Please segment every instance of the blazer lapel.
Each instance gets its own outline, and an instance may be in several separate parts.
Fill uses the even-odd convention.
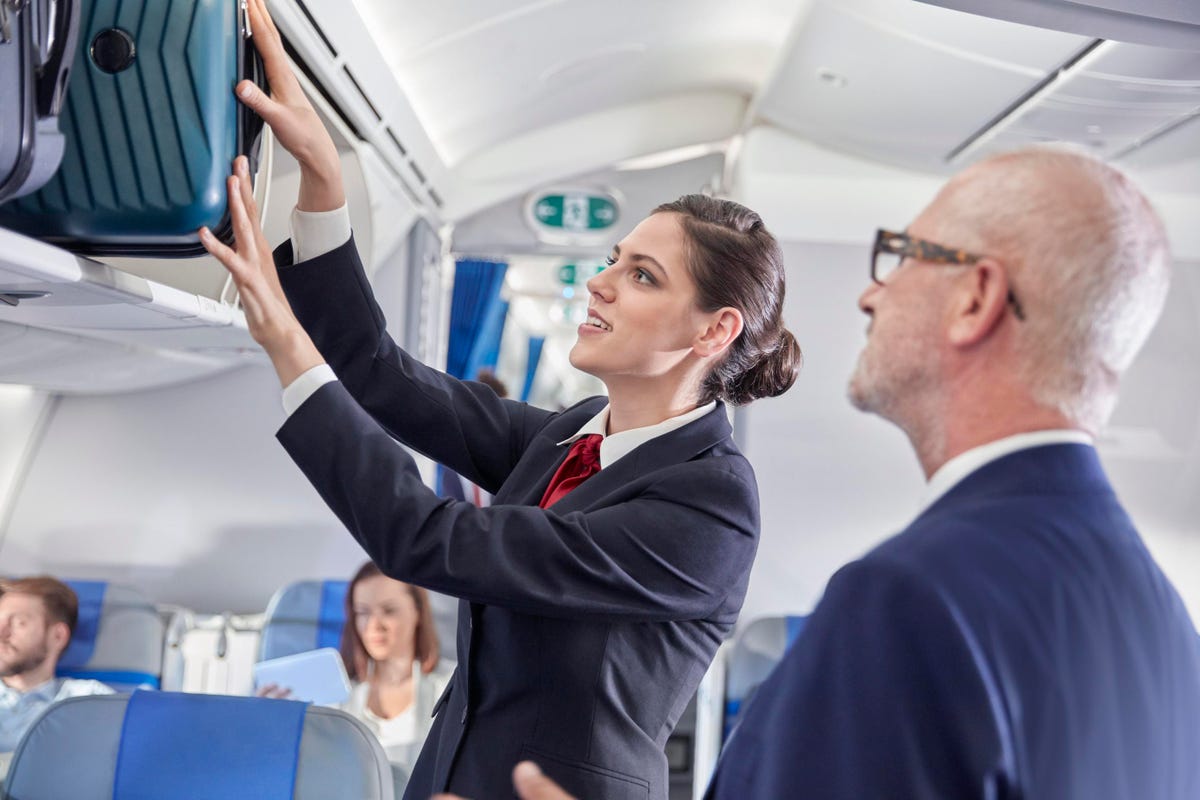
[[[645,442],[613,464],[590,477],[554,505],[554,510],[560,514],[586,509],[615,490],[659,469],[687,461],[713,447],[730,436],[731,430],[724,404],[718,403],[717,407],[707,415],[680,428]],[[553,470],[547,474],[534,503],[538,501],[553,475]]]
[[[551,479],[568,454],[569,446],[559,446],[558,443],[572,436],[590,419],[600,412],[607,402],[607,398],[597,397],[582,402],[561,414],[536,435],[501,488],[493,497],[493,504],[535,505],[539,503]]]

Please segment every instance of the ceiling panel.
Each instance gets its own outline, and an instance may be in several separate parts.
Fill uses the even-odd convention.
[[[1015,119],[980,152],[985,153],[1043,141],[1071,141],[1084,144],[1099,156],[1121,159],[1144,146],[1151,162],[1200,156],[1200,138],[1192,138],[1189,148],[1178,136],[1168,147],[1157,147],[1157,138],[1200,113],[1200,53],[1109,42],[1101,54],[1076,75],[1061,82]]]
[[[1086,38],[968,15],[916,3],[899,3],[888,0],[817,0],[758,109],[761,117],[815,142],[878,160],[925,169],[945,170],[944,155],[1032,86],[1050,70],[1088,43]]]
[[[1122,158],[1120,163],[1125,167],[1135,170],[1148,185],[1158,190],[1194,194],[1200,191],[1200,113],[1158,137],[1154,141]]]
[[[673,94],[713,89],[738,91],[750,97],[769,71],[802,2],[798,0],[744,0],[736,4],[720,0],[614,0],[602,3],[585,0],[527,3],[471,2],[433,5],[412,0],[356,0],[417,113],[450,166],[499,142],[587,113]]]
[[[973,13],[1105,39],[1187,49],[1200,48],[1200,4],[1192,0],[1031,0],[998,2],[994,0],[920,0],[928,3]]]

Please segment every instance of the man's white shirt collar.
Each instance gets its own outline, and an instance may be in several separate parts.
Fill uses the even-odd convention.
[[[606,436],[610,405],[606,407],[582,426],[576,434],[558,443],[560,446],[571,444],[583,436],[591,434],[597,434],[603,437],[600,446],[600,469],[606,468],[642,444],[686,425],[706,415],[716,408],[716,400],[703,406],[653,425],[628,430]]]
[[[1078,430],[1045,430],[1018,434],[987,443],[962,453],[946,462],[928,481],[920,509],[924,511],[965,478],[985,465],[1002,457],[1018,451],[1045,445],[1071,443],[1093,446],[1095,441],[1087,434]]]

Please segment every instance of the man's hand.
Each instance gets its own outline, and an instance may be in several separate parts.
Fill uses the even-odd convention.
[[[518,764],[514,770],[513,777],[514,788],[521,800],[576,800],[543,774],[534,762],[525,761]],[[465,799],[454,795],[441,794],[434,796],[433,800],[463,800]]]

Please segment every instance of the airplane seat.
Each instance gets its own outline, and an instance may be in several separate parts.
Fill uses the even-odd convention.
[[[728,738],[746,705],[752,698],[756,690],[781,660],[800,635],[807,620],[807,616],[781,616],[760,618],[751,622],[736,636],[727,662],[724,731],[724,739]]]
[[[99,581],[67,580],[67,584],[76,592],[79,600],[79,614],[75,632],[57,667],[58,677],[98,680],[119,691],[130,691],[139,687],[159,688],[161,679],[165,630],[164,622],[153,604],[139,591],[131,587]]]
[[[304,580],[289,584],[278,590],[269,602],[265,615],[260,648],[260,661],[326,647],[338,648],[345,619],[344,604],[349,582],[344,580]]]
[[[244,797],[310,800],[338,797],[395,800],[392,770],[375,736],[357,720],[340,710],[283,700],[138,690],[131,695],[103,695],[71,698],[50,706],[28,730],[13,755],[2,797],[6,800],[107,800],[124,797],[168,797],[213,798]]]
[[[263,625],[259,660],[266,660],[324,647],[338,648],[345,618],[344,605],[349,582],[344,580],[303,580],[286,585],[277,591],[268,604]],[[453,668],[456,658],[457,600],[430,592],[430,598],[435,625],[437,629],[444,669]]]

